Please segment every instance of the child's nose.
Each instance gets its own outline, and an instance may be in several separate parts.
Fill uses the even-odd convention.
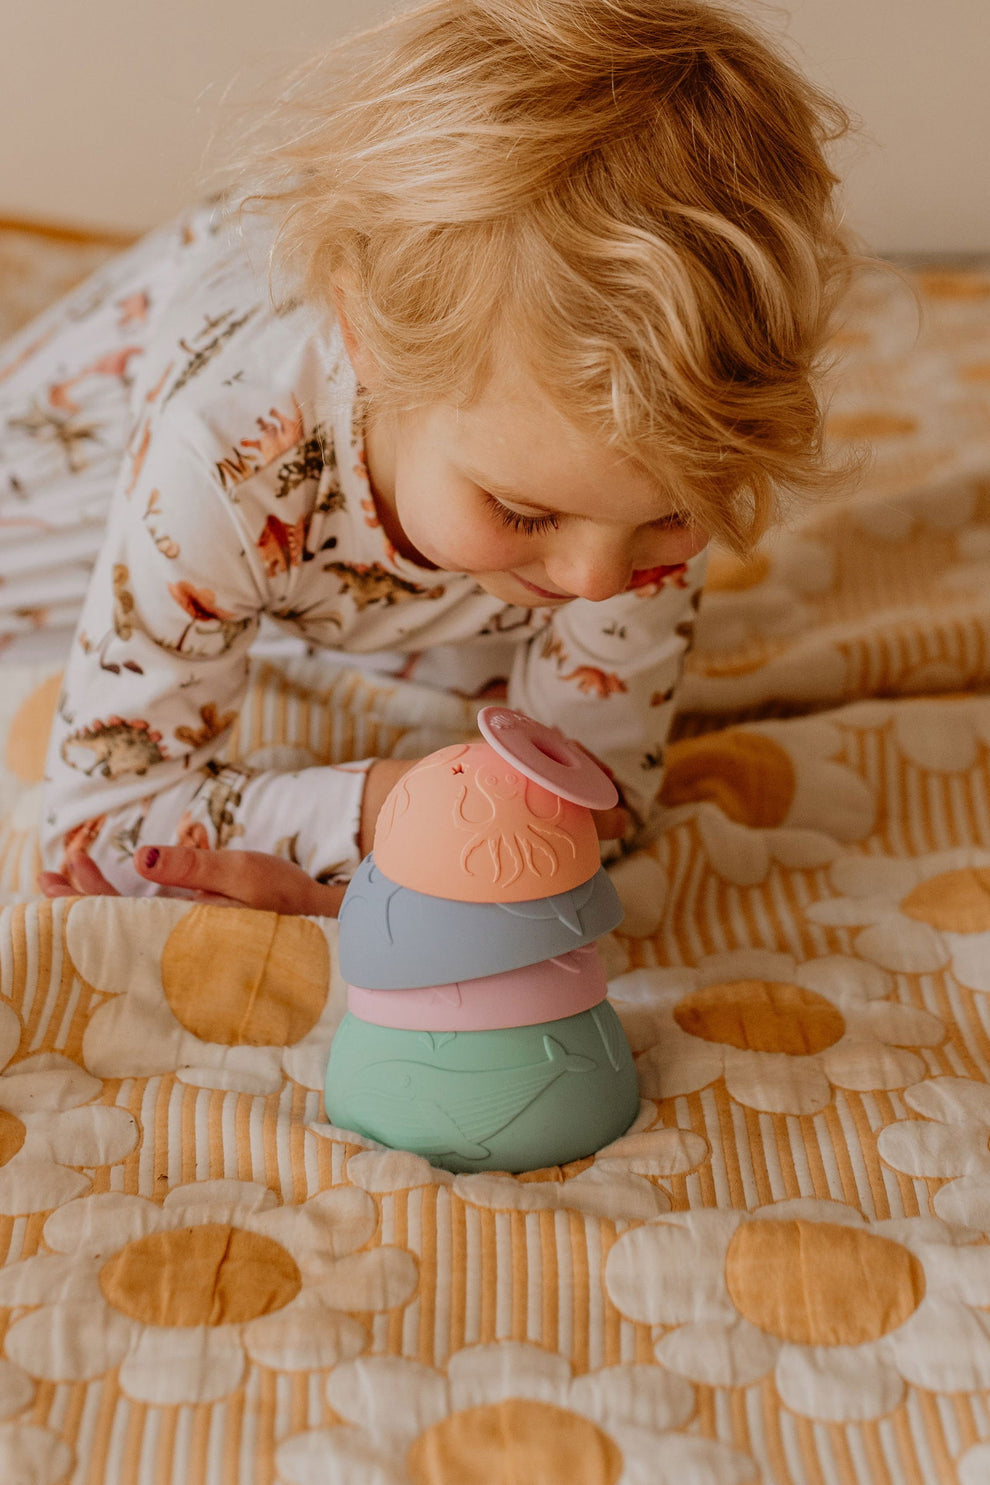
[[[619,533],[612,534],[590,526],[567,533],[553,533],[552,544],[544,563],[547,576],[554,587],[592,601],[602,601],[627,590],[634,571],[660,566],[674,566],[690,559],[706,546],[710,535],[701,527],[693,524],[662,530],[642,528],[634,537]]]
[[[555,587],[591,601],[602,601],[623,591],[628,585],[633,568],[633,556],[630,544],[583,537],[565,545],[557,544],[545,558],[547,576]]]

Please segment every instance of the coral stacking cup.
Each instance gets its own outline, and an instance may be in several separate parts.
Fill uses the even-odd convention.
[[[340,965],[349,987],[349,1009],[333,1041],[324,1099],[330,1120],[388,1145],[410,1150],[452,1170],[526,1170],[582,1158],[623,1133],[636,1114],[638,1097],[631,1053],[612,1006],[595,940],[621,922],[621,906],[601,863],[592,809],[614,805],[617,791],[602,769],[564,736],[506,707],[488,707],[478,717],[483,740],[442,749],[412,766],[390,793],[380,814],[373,850],[356,873],[340,910]]]

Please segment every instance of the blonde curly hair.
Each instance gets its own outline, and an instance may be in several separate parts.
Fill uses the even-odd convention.
[[[818,384],[834,304],[857,258],[841,228],[826,147],[850,126],[845,110],[806,80],[748,21],[702,0],[432,0],[342,42],[294,77],[241,149],[233,201],[274,215],[273,282],[331,318],[335,285],[346,280],[348,319],[377,364],[376,397],[394,409],[447,401],[467,406],[484,390],[497,348],[510,346],[551,401],[582,431],[630,457],[665,485],[676,479],[679,505],[736,552],[745,552],[781,512],[781,491],[813,492],[836,480],[825,456]]]

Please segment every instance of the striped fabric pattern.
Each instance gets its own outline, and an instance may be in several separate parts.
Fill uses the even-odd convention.
[[[333,924],[167,900],[38,900],[31,888],[40,742],[57,693],[57,667],[11,668],[3,697],[0,973],[0,1477],[8,1485],[506,1485],[521,1478],[559,1485],[980,1485],[990,1476],[990,704],[986,695],[990,474],[989,275],[972,270],[912,275],[926,319],[916,342],[900,281],[873,279],[850,305],[832,413],[834,438],[873,440],[875,460],[855,493],[806,516],[752,564],[716,559],[678,734],[666,757],[667,827],[658,841],[612,868],[627,919],[603,944],[613,1000],[637,1057],[642,1105],[630,1133],[593,1158],[525,1175],[454,1175],[326,1124],[320,1090],[328,1045],[345,1005]],[[259,662],[230,756],[324,762],[388,752],[412,755],[471,733],[470,703],[306,661]]]

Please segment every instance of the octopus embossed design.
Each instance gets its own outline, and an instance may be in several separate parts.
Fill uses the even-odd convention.
[[[447,854],[448,865],[468,877],[490,883],[498,892],[510,888],[525,875],[557,891],[556,880],[588,850],[587,831],[593,832],[588,811],[565,800],[523,776],[484,742],[452,745],[428,757],[407,772],[392,791],[380,816],[374,845],[378,865],[400,854],[407,860],[412,851]],[[597,868],[597,858],[591,862],[591,873]]]

